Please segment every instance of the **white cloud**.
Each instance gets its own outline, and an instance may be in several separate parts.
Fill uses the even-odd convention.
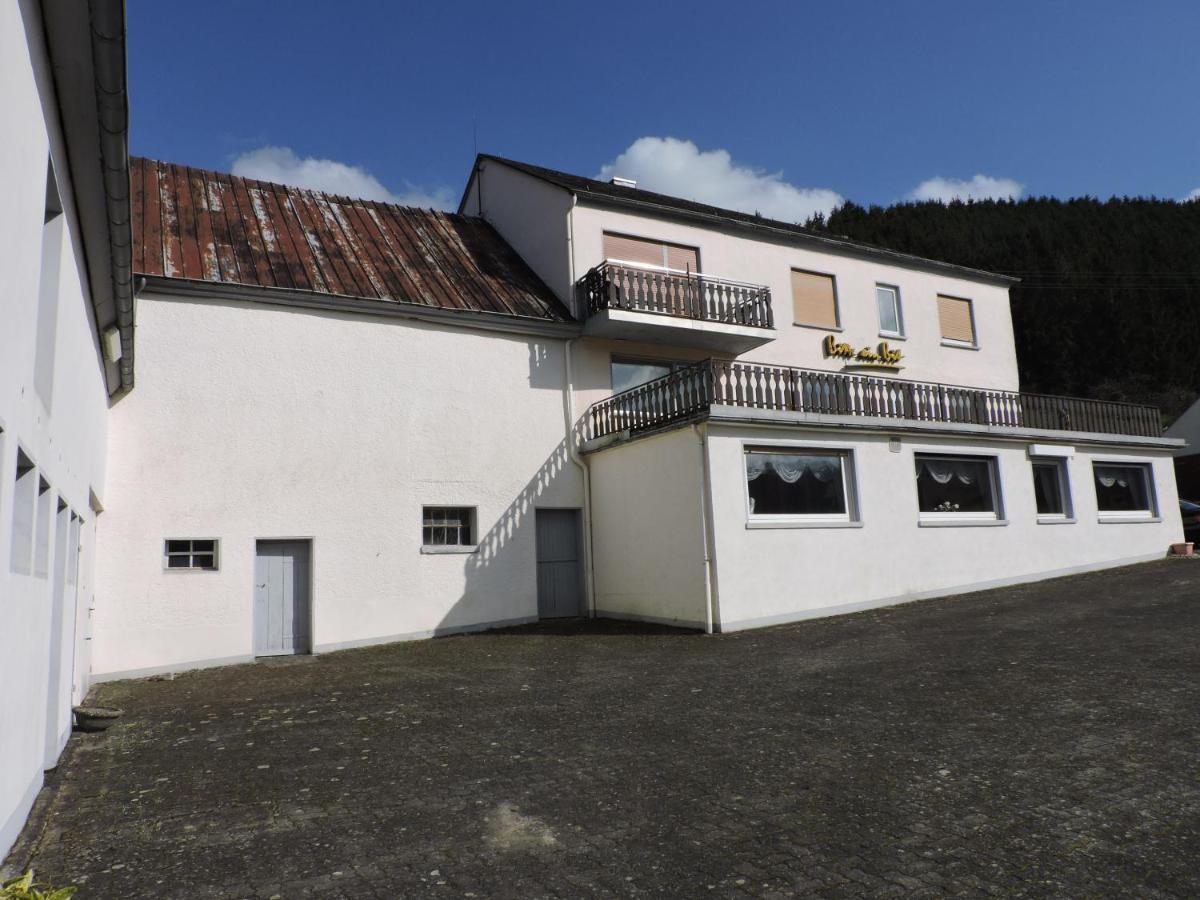
[[[1198,188],[1193,190],[1185,197],[1183,202],[1193,201],[1200,200],[1200,188]]]
[[[723,149],[700,151],[692,141],[646,136],[636,140],[612,162],[602,167],[598,179],[605,180],[618,176],[637,180],[639,188],[673,196],[789,222],[802,222],[815,212],[828,213],[844,202],[844,197],[829,189],[799,187],[784,180],[781,172],[772,173],[734,163],[729,153]]]
[[[390,190],[364,168],[332,160],[313,157],[299,157],[291,148],[267,145],[241,154],[234,159],[232,169],[234,175],[362,199],[376,200],[409,206],[430,207],[446,210],[456,207],[456,198],[448,187],[425,189],[406,182],[404,191],[397,193]]]
[[[936,201],[947,203],[954,200],[1019,199],[1024,192],[1024,185],[1012,179],[994,177],[981,174],[977,174],[969,180],[964,180],[935,177],[922,182],[908,195],[908,199],[918,201]]]

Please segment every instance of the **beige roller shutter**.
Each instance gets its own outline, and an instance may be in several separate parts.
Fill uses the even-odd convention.
[[[698,250],[696,248],[605,232],[603,236],[603,251],[606,259],[674,269],[693,272],[699,271]]]
[[[939,295],[937,299],[939,320],[943,339],[975,345],[976,340],[970,300]]]
[[[829,275],[793,269],[791,273],[792,292],[795,323],[830,328],[835,328],[839,326],[834,277]]]
[[[695,248],[669,244],[664,244],[668,268],[695,273],[699,271],[698,250]]]

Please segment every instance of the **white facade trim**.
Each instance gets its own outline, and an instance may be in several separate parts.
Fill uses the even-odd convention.
[[[933,590],[901,595],[813,610],[727,622],[721,624],[720,633],[734,632],[748,629],[774,626],[900,605],[921,600],[972,593],[1048,579],[1068,576],[1154,561],[1165,558],[1165,551],[1161,554],[1148,554],[1098,563],[1066,567],[1009,578],[995,579]]]

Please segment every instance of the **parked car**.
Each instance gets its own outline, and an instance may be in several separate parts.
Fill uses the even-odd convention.
[[[1183,522],[1184,540],[1200,544],[1200,504],[1180,498],[1179,502],[1180,512]]]

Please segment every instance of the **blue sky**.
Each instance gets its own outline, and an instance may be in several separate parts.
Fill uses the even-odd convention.
[[[1154,195],[1181,199],[1200,186],[1200,51],[1200,2],[1058,2],[1054,0],[734,3],[504,2],[275,2],[214,0],[198,5],[129,0],[128,13],[133,152],[177,162],[432,205],[456,202],[473,158],[473,130],[481,150],[586,175],[614,173],[635,176],[643,186],[791,219],[841,199],[884,204],[914,196],[989,195]]]

